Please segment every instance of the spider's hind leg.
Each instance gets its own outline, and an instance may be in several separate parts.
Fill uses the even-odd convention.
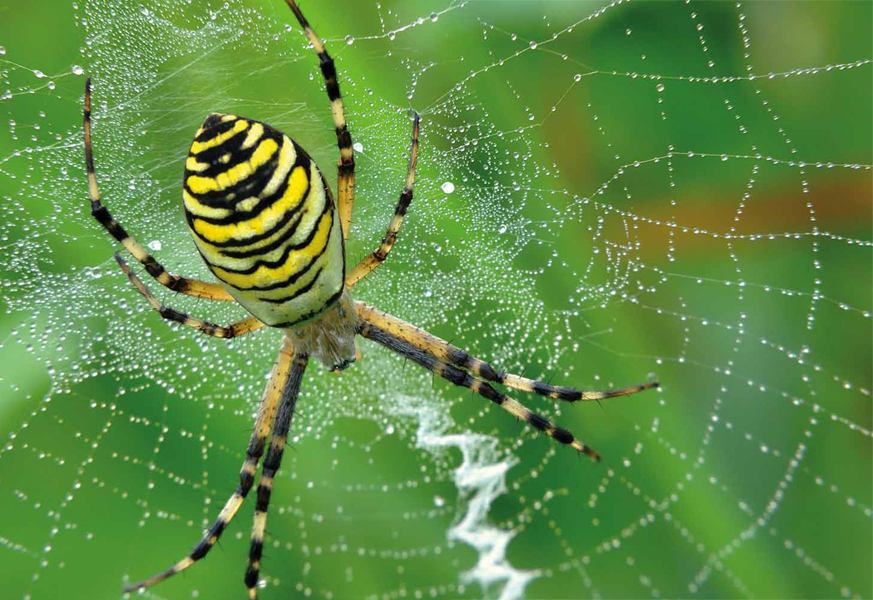
[[[165,305],[153,295],[116,251],[114,258],[137,289],[148,301],[151,306],[165,319],[196,329],[209,336],[223,338],[232,338],[247,334],[266,325],[259,319],[253,316],[228,326],[222,326],[195,318]]]
[[[415,114],[413,125],[412,143],[405,184],[400,196],[388,228],[378,248],[358,263],[346,276],[345,285],[350,289],[358,282],[384,262],[396,242],[396,238],[413,197],[413,193],[419,144],[420,120],[419,114]]]
[[[92,216],[137,260],[144,266],[149,275],[166,287],[178,293],[214,300],[233,301],[234,299],[224,288],[219,285],[178,276],[169,272],[113,218],[109,211],[102,203],[96,179],[91,140],[91,77],[86,80],[83,124],[86,165]]]
[[[337,188],[338,194],[338,207],[344,239],[348,237],[351,222],[355,187],[355,166],[353,144],[347,125],[334,61],[294,0],[285,0],[303,29],[306,36],[318,56],[327,94],[331,105],[331,113],[335,128],[339,152]]]

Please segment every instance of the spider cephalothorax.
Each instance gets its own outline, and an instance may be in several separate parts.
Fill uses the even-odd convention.
[[[116,252],[116,260],[142,295],[165,318],[216,337],[231,338],[268,326],[285,330],[282,345],[261,402],[237,488],[192,552],[163,572],[128,587],[127,591],[149,587],[183,570],[205,557],[220,537],[253,486],[259,462],[264,458],[257,496],[249,562],[244,581],[250,598],[256,598],[267,513],[274,479],[279,468],[303,376],[311,355],[331,369],[343,369],[356,359],[356,334],[368,338],[459,386],[469,389],[555,440],[599,460],[597,453],[578,439],[494,387],[492,383],[569,402],[610,398],[657,387],[657,382],[606,391],[583,391],[549,384],[506,373],[419,328],[351,298],[350,289],[387,258],[412,198],[419,139],[419,117],[414,116],[411,148],[405,183],[386,233],[379,247],[346,273],[344,241],[348,235],[354,197],[354,157],[333,61],[293,0],[286,0],[318,56],[330,103],[340,152],[336,203],[321,172],[302,148],[282,133],[260,121],[213,112],[197,132],[186,162],[183,197],[186,217],[199,252],[221,285],[172,275],[119,225],[100,201],[91,148],[91,79],[86,82],[84,121],[86,163],[92,214],[156,281],[176,292],[217,301],[236,301],[253,316],[225,327],[197,319],[162,304]]]

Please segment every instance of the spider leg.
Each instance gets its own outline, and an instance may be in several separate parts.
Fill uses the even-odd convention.
[[[84,126],[84,138],[86,165],[92,214],[101,225],[137,260],[142,263],[149,274],[160,283],[173,291],[192,296],[224,301],[233,301],[234,299],[223,287],[217,284],[190,279],[170,273],[142,246],[113,218],[101,201],[95,173],[91,140],[91,79],[87,78],[85,86]]]
[[[355,183],[355,166],[351,136],[348,130],[334,62],[326,50],[323,43],[311,27],[294,0],[286,0],[319,58],[321,71],[325,82],[326,89],[331,105],[331,110],[336,132],[338,148],[340,152],[340,159],[338,163],[338,178],[337,182],[338,200],[338,209],[343,231],[343,238],[347,239],[351,222]]]
[[[419,127],[420,119],[419,115],[415,113],[413,129],[412,145],[405,184],[386,233],[379,247],[355,266],[346,276],[345,287],[350,288],[365,277],[383,262],[393,247],[396,237],[413,196],[413,190],[419,143]]]
[[[500,392],[484,381],[458,368],[426,350],[417,347],[395,336],[378,326],[361,320],[358,325],[358,333],[415,362],[426,369],[458,386],[467,388],[493,402],[517,418],[534,427],[548,436],[585,454],[596,461],[600,460],[599,454],[576,438],[568,431],[558,427],[542,416],[533,412],[517,401]]]
[[[245,576],[245,582],[250,600],[257,599],[257,586],[263,547],[263,540],[266,526],[267,516],[274,478],[280,466],[303,375],[308,363],[308,355],[297,353],[294,357],[288,382],[283,391],[274,426],[258,486],[248,565]]]
[[[645,390],[659,387],[659,383],[655,381],[644,384],[609,390],[578,390],[570,387],[556,386],[497,370],[492,365],[470,355],[465,351],[413,325],[359,301],[355,301],[356,312],[359,319],[383,329],[393,336],[444,361],[467,370],[485,379],[517,390],[534,393],[551,398],[570,402],[583,401],[593,401],[636,393]]]
[[[250,333],[266,325],[254,316],[239,322],[234,323],[228,326],[221,326],[192,317],[165,305],[153,295],[122,258],[118,252],[115,252],[115,259],[137,289],[148,301],[151,306],[164,318],[198,330],[207,335],[222,338],[232,338]]]
[[[150,587],[186,569],[199,560],[203,559],[214,545],[235,515],[253,485],[258,463],[264,452],[266,442],[272,428],[272,424],[277,407],[289,388],[294,385],[299,385],[299,378],[296,384],[291,380],[294,369],[293,348],[290,338],[285,337],[262,399],[253,431],[246,452],[246,458],[241,469],[239,486],[226,503],[216,519],[189,555],[177,562],[165,571],[125,588],[126,593]]]

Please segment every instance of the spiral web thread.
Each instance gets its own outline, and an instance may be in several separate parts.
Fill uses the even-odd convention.
[[[624,386],[658,376],[663,390],[598,406],[557,406],[536,397],[517,397],[580,435],[606,458],[591,466],[471,396],[362,341],[364,360],[339,377],[314,368],[307,375],[270,518],[262,580],[265,597],[375,598],[486,597],[870,597],[871,523],[871,246],[870,33],[863,3],[512,3],[364,2],[353,16],[302,6],[337,58],[358,164],[357,202],[348,251],[353,260],[376,247],[403,181],[412,107],[423,116],[416,197],[391,258],[355,295],[510,370],[585,389]],[[297,139],[334,182],[335,146],[316,60],[281,3],[93,0],[61,10],[70,52],[46,58],[24,37],[0,47],[0,107],[9,123],[0,140],[2,278],[0,505],[0,553],[12,569],[9,597],[46,598],[62,586],[73,597],[112,597],[126,583],[166,567],[191,547],[231,490],[261,389],[279,344],[277,331],[226,342],[162,323],[114,266],[111,242],[88,213],[79,122],[84,74],[94,77],[95,153],[103,199],[120,221],[173,271],[207,279],[181,218],[180,173],[190,135],[212,109],[260,118]],[[251,512],[243,510],[219,549],[203,564],[152,591],[159,598],[216,597],[241,585]],[[221,324],[243,317],[240,308],[163,295],[166,303]]]

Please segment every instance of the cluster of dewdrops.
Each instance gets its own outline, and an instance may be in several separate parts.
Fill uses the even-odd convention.
[[[759,196],[763,168],[797,179],[800,198],[810,190],[810,172],[851,173],[870,171],[872,165],[798,156],[783,120],[763,94],[758,94],[784,151],[721,152],[668,146],[645,158],[624,159],[615,148],[620,141],[594,102],[574,104],[574,95],[603,76],[650,81],[662,123],[684,119],[669,99],[675,86],[753,84],[870,68],[871,59],[757,74],[692,76],[574,67],[565,75],[566,95],[531,100],[527,80],[505,80],[496,90],[519,111],[507,126],[466,84],[497,74],[513,59],[547,55],[552,44],[624,3],[618,1],[543,39],[529,40],[487,24],[481,41],[500,35],[514,43],[512,53],[470,68],[429,111],[420,160],[423,174],[396,251],[358,296],[454,340],[499,366],[561,383],[611,388],[660,376],[665,392],[624,407],[562,406],[540,397],[518,396],[547,417],[608,446],[603,466],[567,463],[565,450],[510,419],[495,405],[437,380],[394,356],[363,343],[364,359],[340,378],[310,367],[281,477],[267,545],[275,564],[294,566],[264,574],[260,587],[292,588],[307,597],[338,597],[335,589],[317,589],[304,581],[318,563],[360,558],[393,565],[397,584],[379,599],[451,597],[480,589],[465,579],[407,587],[415,561],[449,560],[454,574],[471,570],[473,582],[521,574],[498,548],[533,537],[552,554],[536,577],[557,578],[572,573],[590,595],[600,594],[598,566],[620,554],[621,572],[655,599],[673,591],[676,581],[649,568],[641,554],[662,541],[661,524],[698,563],[681,591],[705,594],[718,573],[738,595],[757,592],[731,560],[771,541],[842,597],[863,596],[820,547],[811,547],[784,508],[811,483],[810,507],[871,522],[869,499],[808,461],[829,440],[871,440],[870,424],[851,411],[858,402],[869,403],[871,389],[829,361],[816,344],[798,346],[794,339],[834,324],[837,335],[870,323],[871,311],[863,295],[825,293],[835,265],[824,258],[826,243],[864,253],[873,241],[816,228],[739,233],[733,228]],[[11,152],[0,160],[0,176],[11,184],[6,223],[0,226],[4,255],[6,316],[20,320],[0,343],[0,351],[23,351],[44,372],[46,392],[36,392],[12,377],[4,382],[16,414],[0,452],[0,462],[22,456],[78,472],[55,501],[14,473],[9,482],[14,507],[45,518],[45,542],[32,547],[0,531],[0,547],[34,558],[33,582],[64,567],[63,535],[89,544],[109,544],[114,536],[81,507],[89,492],[134,509],[143,539],[171,523],[195,537],[209,524],[229,492],[222,484],[234,477],[213,465],[237,462],[245,447],[223,442],[226,427],[248,430],[278,345],[279,331],[225,343],[161,321],[111,262],[111,242],[88,215],[78,127],[46,124],[77,101],[85,64],[112,64],[116,95],[137,100],[129,106],[94,103],[103,151],[98,162],[104,197],[118,218],[172,269],[207,276],[183,251],[192,249],[181,222],[149,211],[172,184],[156,174],[179,158],[163,148],[139,157],[134,142],[152,136],[156,113],[197,103],[200,90],[167,92],[150,78],[167,58],[185,63],[220,49],[253,49],[252,70],[275,68],[268,54],[291,42],[311,86],[321,94],[318,66],[298,31],[232,1],[203,12],[185,29],[173,30],[174,2],[164,0],[128,11],[122,2],[108,2],[126,40],[152,39],[133,55],[120,40],[110,45],[98,33],[116,31],[72,5],[89,37],[76,64],[54,75],[26,66],[0,69],[0,100],[14,110],[19,97],[62,98],[63,107],[8,119]],[[343,82],[351,122],[369,119],[383,127],[354,129],[360,168],[355,234],[377,244],[390,216],[403,173],[408,137],[408,110],[379,96],[376,83],[348,74]],[[539,128],[569,113],[583,120],[614,163],[589,190],[568,184]],[[750,167],[731,223],[701,225],[678,199],[685,186],[678,172],[699,166]],[[418,32],[465,17],[464,2],[403,22],[380,5],[378,19],[389,22],[378,34],[340,37],[339,50],[368,53],[371,40],[413,45]],[[808,278],[792,287],[767,274],[750,277],[756,262],[746,253],[801,248],[809,248]],[[743,476],[723,472],[717,456],[740,453],[772,470],[765,500],[750,500]],[[713,541],[688,506],[701,499],[724,503],[738,522],[723,541]],[[410,71],[406,99],[415,106],[428,75],[441,62],[397,57],[389,50],[369,56]],[[223,324],[244,317],[237,306],[210,304],[160,291],[161,297],[180,309]],[[632,178],[650,169],[668,181],[661,204],[646,205]],[[105,249],[105,262],[60,268],[58,253],[81,247]],[[799,442],[790,444],[753,420],[762,406],[793,427]],[[704,18],[691,10],[687,16],[706,66],[716,73]],[[719,245],[718,275],[684,248],[701,241]],[[126,452],[112,433],[123,428],[153,444],[146,452]],[[756,304],[788,310],[802,303],[800,324],[770,319]],[[410,460],[402,475],[380,469],[387,449]],[[330,456],[326,472],[305,475],[307,451]],[[160,498],[164,492],[189,494],[199,505],[172,509]],[[745,140],[753,135],[733,102],[709,108],[730,113]],[[367,514],[356,507],[375,497],[400,514]],[[743,356],[761,357],[789,381],[748,366]],[[562,235],[578,240],[584,259],[557,250]],[[367,528],[375,517],[388,522],[384,541],[372,541]],[[120,485],[111,472],[135,468],[142,482]],[[396,542],[411,528],[433,535],[412,545]],[[268,106],[289,122],[300,118],[279,101]],[[751,52],[745,13],[737,20],[746,51]],[[348,583],[367,581],[350,567],[341,573]],[[305,113],[328,109],[321,95]],[[22,76],[18,85],[7,84],[8,69]],[[73,450],[56,451],[55,441],[71,442]],[[173,449],[178,445],[194,451],[190,460]],[[58,226],[74,219],[77,234]],[[123,549],[135,557],[140,539]],[[629,28],[620,42],[636,42]],[[548,218],[529,217],[545,207]],[[487,511],[499,503],[499,520]]]

